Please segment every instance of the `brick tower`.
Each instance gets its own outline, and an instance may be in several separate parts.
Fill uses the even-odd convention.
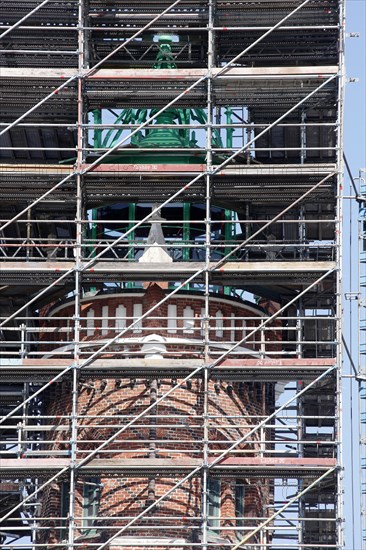
[[[140,288],[126,289],[119,292],[107,287],[89,292],[81,301],[80,352],[83,358],[91,357],[95,349],[114,341],[103,353],[98,354],[98,360],[108,359],[114,366],[113,375],[107,374],[102,378],[98,368],[93,375],[82,376],[77,388],[78,398],[77,461],[87,461],[90,474],[75,483],[75,540],[82,549],[103,543],[122,530],[107,546],[112,550],[124,548],[163,548],[172,547],[193,548],[202,542],[200,515],[202,510],[204,489],[202,479],[184,479],[187,471],[200,466],[207,436],[211,441],[207,459],[209,465],[235,442],[246,436],[257,419],[269,415],[274,406],[274,384],[260,382],[246,383],[224,373],[207,381],[206,391],[201,375],[191,377],[190,372],[204,360],[205,338],[210,340],[212,363],[218,362],[235,345],[236,358],[248,360],[257,356],[270,357],[272,351],[280,350],[280,332],[275,330],[278,323],[272,323],[271,343],[267,343],[258,327],[268,311],[259,305],[219,292],[211,293],[207,319],[205,311],[205,294],[199,289],[180,290],[172,295],[167,282],[145,282]],[[242,478],[223,456],[224,474],[209,476],[205,491],[209,542],[223,549],[241,535],[245,517],[265,516],[271,502],[271,484]],[[73,345],[75,299],[62,299],[44,308],[43,316],[47,318],[41,338],[44,354],[59,358],[72,353]],[[47,393],[45,407],[48,416],[60,418],[50,436],[49,452],[70,454],[70,432],[63,428],[63,416],[71,414],[70,382],[61,382],[53,385]],[[56,518],[43,540],[50,544],[62,544],[67,535],[69,480],[53,483],[45,490],[41,515]],[[155,268],[158,262],[169,263],[160,215],[152,220],[145,250],[138,260]],[[236,456],[255,461],[263,452],[263,442],[258,435],[236,446]],[[144,515],[140,528],[128,527],[129,518]],[[106,464],[116,470],[112,477],[105,470]],[[176,370],[170,367],[171,358],[180,367]],[[52,334],[47,333],[47,323],[53,326]],[[178,480],[183,482],[173,491]],[[202,418],[210,418],[206,426]],[[243,419],[238,427],[237,418]]]
[[[173,550],[281,550],[342,549],[343,542],[341,422],[342,276],[343,62],[344,14],[341,0],[1,0],[0,20],[2,47],[0,53],[0,309],[0,547],[5,550]]]

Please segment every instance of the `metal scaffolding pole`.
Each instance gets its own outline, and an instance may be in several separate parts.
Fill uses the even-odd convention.
[[[318,378],[314,380],[305,388],[296,395],[291,398],[283,405],[256,426],[241,438],[234,442],[229,449],[223,452],[207,466],[208,469],[212,469],[217,465],[240,444],[247,440],[250,436],[260,430],[261,427],[266,424],[280,412],[288,407],[291,403],[297,399],[307,391],[315,384],[334,370],[333,368],[332,368]],[[202,464],[189,473],[156,501],[147,508],[111,537],[104,543],[98,547],[98,550],[103,550],[111,542],[142,517],[148,513],[152,508],[156,506],[178,488],[205,467],[204,462]],[[324,475],[328,475],[336,470],[333,468]],[[317,484],[325,476],[321,476],[314,484]],[[301,496],[297,495],[295,501]],[[267,522],[264,522],[263,526],[265,526]],[[286,504],[283,509],[287,508]]]
[[[202,172],[188,183],[167,199],[158,208],[153,208],[151,212],[122,235],[119,237],[91,259],[81,268],[84,272],[91,269],[94,264],[108,251],[114,247],[145,222],[151,219],[160,209],[173,201],[201,178],[205,176],[205,172]],[[261,137],[272,128],[276,126],[278,122],[282,120],[330,82],[338,76],[333,75],[305,97],[274,122],[266,127],[263,131],[234,153],[227,159],[217,166],[211,171],[211,176],[218,173],[239,154],[247,150],[251,144]],[[74,266],[58,278],[58,281],[52,283],[45,289],[39,293],[26,304],[29,305],[35,301],[46,292],[50,288],[54,286],[74,272]],[[23,306],[1,323],[0,328],[24,310],[26,306]],[[17,219],[20,215],[12,217],[12,220],[0,228],[0,232],[5,227]],[[89,167],[80,173],[83,175],[90,171]],[[166,110],[173,102],[158,112],[160,113]],[[115,149],[113,148],[106,152],[104,156],[109,154]],[[30,209],[28,207],[22,211],[21,215]],[[236,251],[232,250],[228,256],[230,256]],[[221,263],[227,260],[224,257]],[[240,244],[238,250],[242,247]],[[328,176],[331,177],[333,173]],[[304,196],[309,193],[305,193]]]
[[[162,305],[170,298],[205,271],[203,268],[197,271],[146,312],[127,327],[122,330],[103,345],[87,359],[80,364],[79,368],[84,368],[90,364],[122,336],[132,329]],[[304,197],[320,186],[334,174],[331,174],[316,184],[307,192],[289,206],[284,209],[275,219],[268,222],[257,232],[243,242],[239,247],[245,246],[259,233],[284,214]],[[35,398],[51,385],[72,369],[72,364],[71,364],[42,387],[24,402],[27,403]],[[278,317],[291,303],[299,298],[300,294],[292,301],[278,311],[261,324],[261,328],[265,327],[270,321]],[[235,344],[222,357],[226,357],[240,345],[248,340],[257,330],[252,331],[241,340]],[[222,266],[234,252],[234,249],[224,258],[218,261],[214,267],[210,267],[211,272],[222,267]],[[7,415],[0,418],[0,425],[9,418],[16,412],[21,409],[22,404],[15,408]],[[24,306],[14,314],[13,317],[17,316],[19,312],[24,310]],[[134,228],[132,228],[124,234],[125,238]],[[154,209],[153,212],[158,212],[161,206]],[[67,273],[74,273],[74,268]],[[150,215],[143,219],[149,219]],[[214,365],[219,364],[216,360]],[[142,223],[140,223],[133,227],[136,227]],[[6,321],[11,320],[8,317]],[[90,263],[94,263],[94,259]],[[84,267],[81,271],[85,271]]]
[[[1,126],[4,159],[13,159],[3,170],[8,183],[29,175],[29,182],[15,190],[20,203],[0,217],[4,268],[1,304],[5,304],[12,284],[29,284],[29,290],[5,310],[0,321],[6,358],[0,362],[16,373],[10,387],[15,388],[18,368],[45,367],[30,386],[29,394],[6,401],[0,420],[0,454],[5,456],[3,479],[24,480],[24,491],[0,512],[4,533],[27,534],[28,526],[20,513],[68,478],[67,511],[37,513],[31,548],[107,548],[125,533],[126,547],[147,546],[145,526],[150,524],[153,535],[183,533],[184,541],[158,543],[162,547],[223,548],[302,548],[343,548],[341,343],[342,337],[342,214],[341,195],[343,166],[344,0],[333,0],[340,13],[336,18],[333,3],[326,15],[313,0],[292,0],[271,15],[247,2],[208,0],[198,5],[184,1],[149,3],[144,10],[134,1],[126,12],[118,1],[113,8],[82,1],[58,6],[54,23],[32,15],[53,3],[46,0],[15,22],[6,19],[2,37],[16,30],[14,48],[6,44],[0,54],[6,59],[27,58],[33,67],[44,54],[56,64],[77,68],[63,71],[63,82],[50,92],[46,69],[35,82],[34,105]],[[80,490],[103,465],[105,478],[141,474],[157,482],[149,483],[147,501],[129,514],[78,512]],[[161,227],[160,215],[187,200],[192,213],[197,202],[203,213],[184,220],[184,235],[178,244],[170,237],[160,247],[166,255],[175,250],[185,259],[159,268],[138,263],[139,253],[155,249],[145,238],[146,227]],[[237,512],[235,491],[233,517],[209,514],[210,482],[216,475],[244,479],[251,490],[250,476],[264,479],[254,485],[261,494],[261,508],[249,515]],[[84,409],[82,394],[114,378],[119,390],[124,378],[132,385],[146,377],[148,399],[131,412],[106,410],[100,415]],[[122,289],[131,272],[130,286],[158,280],[167,285],[152,305],[125,315],[94,308],[92,319],[86,309],[98,299],[98,285],[106,285],[100,297]],[[249,404],[254,385],[262,394],[261,414],[250,409],[228,415],[210,412],[213,389],[224,379],[232,389],[232,379],[246,385]],[[227,291],[232,284],[239,294],[219,298],[234,302],[249,292],[269,302],[259,315],[238,312],[239,330],[211,292],[221,285]],[[171,36],[173,67],[183,58],[183,69],[165,69],[151,76],[151,90],[145,91],[155,39],[147,44],[147,31]],[[191,517],[178,517],[173,508],[166,522],[158,507],[195,478],[200,501]],[[174,437],[171,433],[170,396],[191,388],[194,380],[201,408],[195,409],[191,435],[184,437],[186,411],[177,411]],[[177,326],[172,344],[185,340],[186,350],[166,347],[150,374],[142,348],[157,328],[169,335],[169,326]],[[88,124],[88,110],[122,109],[125,104],[141,113],[137,123],[109,124]],[[201,156],[197,166],[146,163],[142,171],[137,163],[115,168],[126,157],[167,154]],[[139,147],[139,139],[160,131],[178,131],[193,138],[187,147]],[[64,159],[73,142],[48,143],[45,131],[75,131],[76,164],[58,170],[51,163],[53,153]],[[194,287],[202,292],[201,314],[160,312]],[[44,404],[50,387],[62,380],[71,385],[65,412],[59,416]],[[318,59],[308,70],[294,68],[304,53],[296,36],[306,29],[311,37],[307,60]],[[122,216],[97,213],[90,217],[85,211],[134,201],[135,209]],[[168,119],[181,104],[186,111],[197,103],[205,116],[194,115],[179,126]],[[30,471],[25,479],[26,454],[7,466],[13,452],[13,431],[17,450],[32,449]],[[89,133],[112,135],[111,146],[88,147]],[[55,112],[65,110],[65,117],[47,116],[60,92],[70,91],[66,104],[61,97]],[[329,486],[324,508],[313,518],[325,478]],[[61,293],[73,311],[48,309]],[[98,542],[84,542],[85,525],[94,524]],[[338,35],[338,65],[330,55],[332,34]],[[297,482],[283,491],[285,503],[280,505],[276,488],[287,486],[287,476]],[[60,228],[60,236],[43,238],[48,224]],[[54,26],[59,44],[47,43],[47,28]],[[176,213],[164,223],[172,230],[182,222]],[[31,487],[43,459],[49,468]],[[58,542],[47,540],[47,526],[53,524]],[[282,52],[277,72],[266,70]],[[0,531],[0,541],[6,549],[12,544]],[[116,465],[109,454],[128,456]],[[137,203],[154,204],[148,215]],[[98,224],[98,234],[88,235],[90,224]],[[157,492],[159,476],[170,482]],[[137,448],[151,459],[133,458]],[[11,70],[1,80],[11,88]],[[170,380],[170,389],[160,388],[159,380]],[[329,408],[322,410],[322,396],[329,397]],[[225,220],[219,220],[216,209],[225,209]],[[173,457],[164,470],[164,453]],[[12,363],[18,345],[22,355]],[[40,145],[30,134],[39,131]],[[191,336],[183,323],[195,327]],[[121,81],[125,97],[114,83]],[[29,32],[29,42],[25,48],[24,33]],[[306,472],[313,456],[314,470]],[[283,397],[275,404],[276,389]],[[329,136],[336,131],[336,144]],[[138,67],[113,70],[108,67]]]
[[[336,252],[337,272],[336,291],[337,295],[336,300],[336,310],[340,312],[343,310],[343,273],[342,269],[343,261],[343,253],[342,249],[343,235],[342,229],[343,207],[343,189],[344,167],[343,161],[344,157],[343,148],[344,87],[345,85],[345,68],[344,57],[345,35],[345,2],[341,0],[339,4],[340,16],[339,45],[339,57],[340,79],[338,90],[337,131],[337,164],[338,172],[337,193],[338,197],[337,206],[337,214],[338,228],[336,231]],[[343,431],[342,420],[343,395],[342,386],[343,360],[342,340],[343,330],[343,316],[339,315],[336,323],[337,339],[338,343],[337,350],[337,416],[336,428],[337,438],[340,442],[337,455],[338,459],[337,486],[336,504],[337,516],[337,538],[338,548],[341,550],[344,546],[343,478],[344,476],[343,472],[344,466],[343,462],[342,429]]]
[[[125,48],[127,44],[136,38],[146,30],[155,22],[181,2],[181,0],[177,0],[141,29],[136,32],[133,36],[126,40],[124,44],[122,44],[113,50],[110,54],[106,56],[84,74],[82,75],[84,79],[92,75],[103,63],[123,48]],[[63,89],[70,85],[70,84],[81,76],[80,74],[76,73],[60,86],[56,88],[48,95],[17,119],[6,127],[3,131],[0,132],[0,136],[2,136],[12,128],[18,125],[18,123],[36,110],[47,101]]]
[[[203,408],[203,440],[204,444],[203,449],[202,488],[202,500],[201,504],[202,524],[202,550],[207,550],[208,546],[208,509],[209,499],[213,497],[209,493],[209,468],[208,470],[209,461],[210,435],[208,425],[209,408],[210,350],[210,272],[211,250],[211,178],[210,174],[212,170],[212,116],[213,112],[212,97],[212,73],[214,49],[214,35],[212,31],[208,32],[208,70],[207,93],[207,105],[206,160],[206,212],[205,257],[205,310],[204,333],[204,355],[205,367],[202,374]],[[214,13],[214,2],[209,0],[209,28],[213,25]]]
[[[25,21],[33,15],[39,10],[51,1],[52,0],[44,0],[39,4],[34,8],[34,9],[27,13],[27,15],[22,18],[16,22],[16,23],[9,27],[0,35],[0,39],[2,39],[7,35],[13,30],[21,26],[24,21]]]
[[[321,476],[310,484],[291,499],[277,511],[268,518],[268,519],[263,522],[255,529],[249,533],[236,544],[232,548],[231,550],[236,550],[239,548],[245,548],[244,544],[248,543],[253,536],[260,531],[269,524],[277,517],[294,503],[296,502],[313,488],[317,485],[328,476],[336,471],[336,468],[332,468],[326,472]]]
[[[99,158],[81,170],[80,174],[85,175],[90,172],[106,158],[121,147],[128,140],[144,128],[148,126],[161,114],[171,107],[200,84],[208,79],[208,74],[205,74],[182,92],[176,97],[142,123],[135,129],[100,156]],[[275,126],[309,99],[339,75],[332,75],[312,92],[307,95],[273,123],[265,127],[265,129],[253,139],[249,141],[246,145],[240,148],[231,155],[218,167],[212,172],[213,175],[219,171],[232,161],[236,156],[249,148],[258,139],[265,133]],[[211,75],[210,79],[218,78],[226,73],[230,66],[234,64],[267,36],[281,26],[283,22],[292,16],[311,0],[306,0],[252,44],[242,51],[217,72]],[[47,197],[51,193],[78,173],[75,171],[59,182],[50,190],[7,222],[0,227],[0,231],[4,230],[7,226],[15,221],[25,213],[35,204]],[[16,121],[10,125],[0,133],[1,136],[28,115],[71,82],[82,75],[75,75],[55,90]],[[84,74],[82,78],[86,78],[95,72],[97,65]],[[205,175],[202,174],[189,183],[192,184]],[[98,68],[107,59],[106,58],[98,63]],[[130,40],[136,37],[140,33],[136,33]],[[117,52],[120,48],[116,48],[113,53]],[[172,6],[182,0],[177,0]],[[156,213],[152,212],[150,216]],[[183,189],[187,189],[186,185]]]
[[[74,468],[80,470],[83,465],[88,463],[92,458],[134,424],[168,397],[177,389],[183,386],[186,382],[190,380],[197,374],[205,369],[205,363],[193,371],[145,409],[124,426],[120,428],[111,437],[106,440],[87,456],[79,462]],[[212,468],[216,464],[233,449],[268,422],[297,398],[307,391],[317,382],[334,370],[333,366],[309,384],[294,397],[290,398],[288,402],[266,418],[239,440],[238,440],[218,458],[209,464],[208,468]],[[261,329],[279,316],[289,307],[304,295],[311,289],[331,274],[332,270],[319,277],[318,279],[260,325],[249,333],[231,348],[233,349],[248,339]],[[58,478],[70,469],[70,465],[61,470],[31,494],[24,499],[23,503],[27,502],[37,495],[40,491]],[[228,350],[210,364],[208,368],[213,369],[232,351]],[[0,518],[0,524],[6,519],[15,511],[21,507],[22,502],[4,516]],[[156,506],[159,501],[157,500],[150,506]],[[195,472],[201,470],[201,466],[193,471]],[[134,326],[138,321],[137,319],[130,327]],[[146,316],[151,312],[148,312],[144,315]],[[151,509],[149,506],[146,511]],[[82,368],[81,364],[78,369]]]

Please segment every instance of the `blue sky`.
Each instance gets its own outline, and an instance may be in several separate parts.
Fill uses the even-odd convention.
[[[346,84],[344,141],[345,153],[354,177],[358,176],[359,169],[366,166],[366,0],[347,0],[346,12],[347,32],[360,32],[360,38],[346,38],[346,72],[348,78],[359,78],[358,82]],[[360,487],[358,445],[358,389],[356,384],[348,379],[344,379],[343,419],[344,433],[344,455],[345,477],[344,483],[345,495],[345,526],[346,550],[360,550],[361,544],[360,509],[359,510]],[[346,199],[344,207],[344,266],[343,279],[345,292],[357,292],[358,288],[357,253],[357,222],[358,208],[356,202]],[[353,360],[357,363],[358,344],[357,337],[358,320],[357,311],[357,301],[344,301],[344,332]],[[350,179],[345,173],[345,195],[350,195]],[[345,374],[351,374],[349,362],[345,360]]]
[[[353,172],[357,175],[359,167],[366,167],[366,103],[365,96],[366,50],[366,0],[347,0],[346,7],[347,32],[360,32],[360,38],[346,38],[346,71],[348,77],[359,77],[359,82],[346,84],[345,139],[345,152]]]

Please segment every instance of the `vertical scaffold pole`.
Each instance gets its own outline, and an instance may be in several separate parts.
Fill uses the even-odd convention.
[[[344,98],[345,71],[344,58],[345,26],[345,5],[344,0],[340,0],[339,5],[339,64],[337,130],[337,168],[338,172],[337,183],[336,256],[336,263],[337,267],[336,276],[336,333],[337,351],[336,392],[337,396],[336,407],[336,441],[338,441],[337,464],[337,493],[336,497],[337,539],[337,547],[341,550],[344,546],[344,524],[343,501],[343,475],[342,420],[342,360],[343,356],[342,351],[342,308],[343,304],[342,293],[342,263],[343,259],[342,250],[342,210],[343,180],[343,132]]]
[[[208,482],[209,470],[208,466],[209,454],[209,385],[210,373],[209,369],[210,359],[210,276],[209,270],[211,255],[211,178],[210,173],[212,169],[212,120],[213,113],[212,94],[212,74],[214,51],[214,37],[213,33],[214,19],[214,0],[209,0],[208,7],[208,51],[207,68],[208,72],[207,91],[207,122],[206,145],[206,192],[205,203],[206,207],[205,214],[206,229],[205,234],[205,307],[204,337],[205,343],[204,352],[205,358],[205,367],[203,373],[202,387],[203,395],[203,462],[204,466],[202,472],[202,550],[207,550],[208,546]]]
[[[358,385],[359,433],[359,448],[360,466],[359,470],[360,490],[359,496],[360,508],[360,528],[361,550],[365,550],[366,546],[366,507],[365,503],[366,487],[366,381],[365,356],[365,307],[366,303],[365,296],[365,270],[364,266],[365,262],[366,222],[366,205],[364,199],[366,188],[366,179],[362,171],[360,171],[359,178],[359,192],[361,197],[359,201],[358,228],[358,335],[358,363],[357,367]]]
[[[78,52],[79,56],[78,63],[79,76],[78,81],[78,115],[76,177],[76,224],[75,271],[74,279],[75,283],[74,336],[73,361],[72,371],[71,410],[70,475],[69,518],[68,545],[69,550],[73,550],[75,537],[76,525],[75,516],[76,470],[77,448],[78,431],[77,427],[78,417],[78,388],[80,361],[80,317],[81,279],[82,275],[81,270],[83,235],[83,204],[82,193],[83,177],[80,173],[82,169],[82,165],[84,158],[83,152],[84,138],[84,131],[83,126],[85,122],[84,110],[83,91],[84,80],[81,75],[85,65],[85,33],[84,35],[86,2],[79,2],[78,21]]]

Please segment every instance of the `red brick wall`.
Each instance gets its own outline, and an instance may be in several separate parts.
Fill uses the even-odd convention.
[[[177,389],[150,413],[159,415],[156,420],[146,416],[129,428],[94,458],[102,459],[165,459],[196,458],[202,461],[204,432],[202,422],[204,395],[202,379],[195,379]],[[146,409],[158,397],[166,393],[176,382],[169,378],[153,382],[142,379],[134,380],[126,378],[119,380],[81,380],[78,389],[78,460],[83,458],[111,436],[130,419]],[[209,440],[210,456],[214,458],[247,433],[257,422],[256,415],[263,416],[271,405],[266,397],[268,385],[261,383],[245,383],[227,381],[210,381],[208,387]],[[162,472],[161,476],[141,477],[102,476],[98,524],[104,527],[95,540],[100,541],[116,532],[111,528],[126,525],[125,517],[134,517],[145,510],[149,504],[167,492],[181,478],[181,474],[166,475]],[[200,475],[188,481],[151,512],[150,516],[161,519],[146,519],[138,522],[144,529],[129,529],[121,536],[160,537],[181,537],[190,542],[198,542],[200,522],[202,494]],[[50,387],[45,405],[48,415],[55,416],[54,423],[57,428],[47,436],[52,442],[44,445],[53,455],[60,453],[67,456],[70,450],[70,430],[67,417],[71,410],[71,387],[69,382],[64,381]],[[270,488],[268,483],[246,480],[245,516],[265,516],[270,499]],[[235,527],[235,478],[223,478],[221,486],[220,527]],[[60,486],[56,483],[46,489],[43,496],[42,517],[59,517],[61,511]],[[239,303],[211,303],[210,315],[214,316],[219,308],[225,317],[224,326],[230,327],[230,314],[254,317],[255,313]],[[121,303],[121,297],[107,296],[102,300],[89,300],[84,303],[83,316],[91,306],[100,317],[102,306],[108,304],[110,311]],[[177,315],[183,317],[183,308],[189,304],[200,317],[203,303],[198,297],[186,295],[169,301],[178,305]],[[255,456],[259,453],[258,433],[249,440],[237,446],[236,456]],[[169,348],[178,356],[193,357],[202,352],[202,343],[189,347],[176,343]],[[164,291],[155,285],[147,293],[143,305],[145,311],[164,297]],[[76,523],[82,528],[82,476],[79,476],[76,490]],[[74,306],[70,304],[57,311],[54,321],[61,329],[65,322],[56,318],[72,316]],[[146,320],[143,332],[133,335],[140,337],[150,333],[146,329],[151,326],[156,333],[167,334],[161,330],[159,320]],[[142,297],[129,296],[122,299],[128,316],[133,316],[133,303]],[[59,538],[59,533],[51,528],[58,523],[47,521],[50,528],[44,538],[51,544]],[[94,337],[87,337],[84,330],[83,340],[111,337],[115,334],[111,325],[109,335],[102,335],[96,321]],[[217,534],[231,541],[236,540],[235,532],[226,528]],[[201,338],[200,324],[197,320],[194,333],[181,336]],[[167,316],[167,304],[164,304],[154,315]],[[56,339],[64,338],[66,333],[60,333]],[[83,539],[83,529],[76,534]],[[136,344],[131,350],[140,348],[141,344]],[[161,528],[153,529],[158,523]],[[82,418],[88,415],[96,418]]]
[[[192,344],[189,348],[197,352],[202,345],[203,338],[201,316],[201,309],[205,307],[203,298],[193,294],[177,294],[155,310],[149,317],[143,320],[142,331],[130,330],[123,334],[123,338],[142,338],[152,333],[156,333],[169,338],[187,338],[198,341],[196,345]],[[103,306],[108,306],[108,317],[116,317],[116,307],[122,305],[126,308],[127,326],[133,322],[133,304],[138,303],[142,304],[144,314],[165,297],[166,292],[155,284],[149,287],[145,293],[132,294],[106,295],[93,298],[83,299],[81,305],[81,331],[80,338],[83,343],[97,341],[103,338],[112,338],[118,334],[115,319],[109,319],[107,333],[103,332],[101,319]],[[221,300],[214,297],[210,298],[210,328],[209,337],[212,342],[232,342],[232,315],[236,316],[235,321],[234,341],[239,341],[259,324],[262,313],[255,305],[252,310],[245,304],[238,301],[230,300],[224,295]],[[40,350],[45,352],[56,351],[61,346],[73,342],[74,319],[74,304],[70,302],[61,307],[55,308],[48,313],[51,317],[43,322],[44,332],[40,334],[41,345]],[[177,333],[170,333],[167,327],[168,304],[173,304],[177,306]],[[184,315],[184,309],[187,305],[193,309],[195,320],[193,329],[188,331],[183,329]],[[242,344],[245,348],[260,350],[261,336],[259,330]],[[266,338],[273,341],[267,344],[269,350],[279,349],[276,343],[280,338],[280,331],[276,331],[275,327],[280,325],[275,324],[272,331],[266,331]],[[94,328],[93,335],[87,335],[87,315],[91,309],[94,313]],[[217,311],[222,311],[223,335],[217,335],[216,316]],[[173,344],[167,344],[167,350],[170,354],[175,349]],[[258,322],[254,319],[242,320],[243,317],[258,318]]]

